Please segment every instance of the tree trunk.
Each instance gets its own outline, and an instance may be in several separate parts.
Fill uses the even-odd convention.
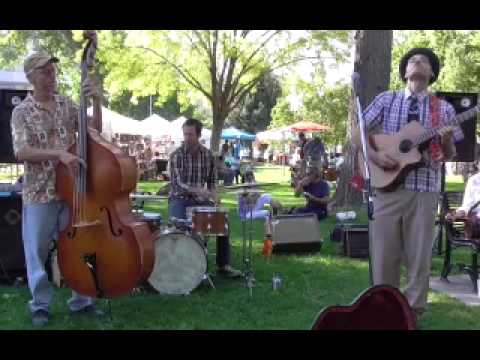
[[[378,94],[388,89],[390,81],[391,65],[391,59],[393,32],[392,30],[358,30],[356,36],[356,51],[354,63],[354,71],[359,73],[361,82],[361,94],[360,99],[362,107],[368,105],[374,98]]]
[[[355,48],[354,69],[360,76],[360,102],[363,109],[380,93],[388,89],[390,81],[391,59],[393,32],[392,30],[357,30],[355,37]],[[344,152],[345,161],[342,167],[337,186],[337,190],[333,202],[333,207],[344,207],[354,205],[360,205],[363,197],[361,192],[353,190],[348,184],[353,175],[358,175],[358,166],[356,156],[350,142],[352,132],[357,126],[357,110],[354,95],[352,90],[349,106],[349,111],[347,131],[347,141]]]
[[[211,138],[210,148],[212,152],[218,152],[219,150],[220,139],[222,130],[225,122],[226,116],[222,116],[221,112],[217,110],[215,104],[212,105],[213,118],[213,122]]]

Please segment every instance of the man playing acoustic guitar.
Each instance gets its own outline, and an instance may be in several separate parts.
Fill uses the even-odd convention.
[[[369,135],[380,129],[382,134],[395,135],[414,120],[419,123],[410,125],[421,126],[425,129],[439,128],[438,135],[419,149],[422,155],[422,162],[416,168],[407,168],[403,182],[393,189],[375,189],[376,195],[374,199],[374,219],[371,224],[372,237],[371,254],[374,285],[387,284],[398,288],[400,284],[400,266],[403,259],[407,269],[407,281],[404,293],[416,315],[422,314],[426,308],[432,250],[434,221],[437,207],[441,176],[440,169],[441,162],[453,158],[456,154],[454,143],[462,139],[463,134],[459,126],[445,126],[447,120],[455,116],[455,110],[450,104],[429,94],[426,88],[438,78],[440,67],[439,60],[432,50],[424,48],[413,48],[400,61],[399,70],[401,78],[406,84],[406,89],[393,92],[389,90],[378,95],[363,113]],[[402,166],[401,162],[386,151],[381,151],[370,142],[368,152],[371,167],[380,168],[385,174],[392,173]]]

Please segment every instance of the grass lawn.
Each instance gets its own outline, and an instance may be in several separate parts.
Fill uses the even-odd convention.
[[[66,302],[70,294],[69,289],[57,289],[51,311],[52,319],[46,329],[126,329],[180,329],[231,329],[254,330],[285,329],[309,329],[317,314],[323,307],[339,304],[345,305],[351,303],[369,284],[368,261],[349,259],[340,255],[339,245],[329,241],[329,233],[337,221],[331,216],[320,224],[324,242],[321,252],[305,255],[275,255],[268,264],[261,255],[263,244],[263,222],[255,221],[254,227],[253,264],[256,280],[252,298],[241,280],[230,280],[214,277],[216,291],[205,284],[200,286],[189,296],[163,296],[150,292],[135,293],[111,301],[113,319],[101,322],[69,318]],[[429,310],[420,321],[421,329],[479,329],[480,308],[472,308],[446,296],[429,292]],[[26,304],[30,297],[27,287],[5,287],[0,287],[0,329],[32,329]],[[279,167],[267,167],[257,170],[256,179],[263,182],[281,182],[265,189],[287,206],[299,205],[303,201],[292,196],[292,190],[289,186],[289,172]],[[230,210],[230,218],[233,265],[242,269],[242,249],[241,224],[236,213],[236,197],[231,194],[222,194],[223,206]],[[146,204],[146,210],[160,212],[165,220],[167,216],[167,201]],[[463,189],[461,177],[448,178],[447,190]],[[209,265],[213,271],[215,267],[215,240],[209,240]],[[139,189],[145,191],[157,191],[161,185],[156,182],[141,182]],[[272,291],[271,280],[274,273],[280,274],[283,281],[279,291]],[[438,276],[442,265],[442,258],[434,255],[432,274]],[[364,209],[357,209],[359,213],[358,223],[367,223]],[[98,300],[99,307],[107,309],[106,300]],[[466,253],[459,256],[468,260]]]

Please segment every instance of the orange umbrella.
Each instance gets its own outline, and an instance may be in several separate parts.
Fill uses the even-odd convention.
[[[290,129],[295,132],[321,132],[325,131],[330,130],[329,126],[313,122],[304,121],[300,121],[289,126]]]

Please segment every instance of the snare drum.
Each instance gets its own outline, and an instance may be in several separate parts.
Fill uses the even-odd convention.
[[[149,212],[143,212],[141,216],[138,216],[139,220],[139,221],[146,222],[148,225],[151,231],[154,232],[158,230],[160,228],[161,224],[161,215],[157,213]]]
[[[189,212],[191,211],[192,231],[193,233],[201,235],[218,236],[224,236],[228,235],[229,231],[228,218],[228,210],[223,208],[213,207],[193,207]]]
[[[179,231],[158,231],[154,233],[155,241],[155,262],[153,270],[148,280],[149,284],[161,294],[178,295],[187,295],[197,287],[205,277],[207,269],[207,252],[198,239]]]

